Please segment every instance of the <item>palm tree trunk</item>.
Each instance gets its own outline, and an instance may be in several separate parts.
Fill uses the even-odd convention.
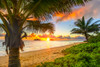
[[[21,67],[19,56],[19,48],[10,48],[9,51],[9,63],[8,67]]]
[[[87,33],[85,33],[85,37],[87,42],[88,42],[88,37]]]

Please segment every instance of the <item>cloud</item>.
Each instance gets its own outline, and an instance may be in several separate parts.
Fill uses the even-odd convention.
[[[86,4],[85,6],[81,6],[77,8],[74,8],[70,14],[66,13],[64,14],[58,13],[54,16],[56,16],[55,20],[58,21],[63,21],[75,19],[74,20],[81,18],[83,16],[87,17],[85,18],[87,19],[91,17],[96,18],[100,18],[100,6],[99,8],[100,4],[100,0],[94,0],[92,1],[91,1],[87,3]]]
[[[26,20],[30,20],[35,21],[39,19],[35,18],[31,17],[33,18],[29,18]]]
[[[5,36],[5,33],[1,33],[3,34],[0,34],[0,38],[1,37]]]

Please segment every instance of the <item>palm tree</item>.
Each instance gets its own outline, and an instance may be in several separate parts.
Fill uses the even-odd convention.
[[[19,50],[23,45],[24,44],[22,40],[22,36],[23,38],[22,34],[24,33],[25,35],[24,29],[23,31],[24,27],[24,26],[26,22],[29,17],[33,17],[38,19],[41,20],[42,18],[49,19],[54,13],[61,12],[69,12],[71,11],[71,7],[78,5],[84,5],[86,1],[87,2],[91,0],[0,0],[0,17],[3,22],[3,26],[1,23],[0,25],[6,33],[5,38],[5,42],[3,43],[6,47],[6,49],[9,49],[9,65],[7,66],[12,67],[18,67],[22,66],[20,64],[19,54]],[[44,27],[46,26],[44,25],[43,25]]]
[[[100,27],[100,24],[97,23],[100,22],[100,20],[93,22],[95,23],[92,22],[93,18],[91,16],[91,18],[87,20],[87,23],[85,20],[83,15],[82,19],[78,19],[75,23],[75,25],[78,27],[71,30],[72,33],[83,34],[85,36],[87,43],[88,41],[89,33],[95,32],[100,30],[99,25]]]

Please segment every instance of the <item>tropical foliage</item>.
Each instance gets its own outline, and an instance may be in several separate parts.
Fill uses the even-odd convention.
[[[26,23],[28,18],[29,19],[31,17],[36,18],[40,20],[45,19],[49,19],[54,13],[61,12],[69,12],[71,11],[71,7],[78,5],[84,5],[86,1],[87,2],[90,0],[0,0],[0,17],[3,22],[3,26],[1,23],[0,25],[6,33],[5,38],[5,42],[2,43],[6,46],[6,49],[7,47],[6,52],[8,48],[9,50],[9,67],[18,67],[22,66],[20,64],[19,53],[19,49],[22,48],[23,48],[24,42],[22,40],[23,37],[26,36],[26,34],[24,31],[23,28],[24,30],[24,26]],[[24,34],[25,34],[24,36],[21,35]]]
[[[86,43],[77,45],[70,48],[68,48],[62,51],[62,53],[66,56],[59,58],[55,59],[55,61],[53,62],[47,62],[41,64],[43,65],[39,65],[36,67],[99,67],[100,65],[100,60],[99,62],[100,58],[99,55],[100,57],[100,42],[96,43]]]
[[[93,22],[92,23],[93,19],[93,18],[88,19],[87,22],[85,20],[83,15],[82,19],[78,19],[75,23],[75,25],[78,27],[73,29],[72,30],[71,32],[75,34],[75,33],[79,34],[83,34],[86,38],[87,42],[88,41],[89,35],[89,33],[95,32],[100,30],[100,23],[97,22],[100,22],[100,20]]]
[[[55,24],[49,23],[43,23],[37,20],[38,21],[33,21],[29,20],[26,22],[28,22],[24,28],[25,29],[26,27],[28,31],[29,30],[37,33],[40,32],[42,32],[43,33],[47,31],[51,34],[55,33],[54,32],[54,28],[55,30],[54,25]]]
[[[88,42],[91,43],[95,43],[100,42],[100,33],[94,35],[92,35],[89,37]]]

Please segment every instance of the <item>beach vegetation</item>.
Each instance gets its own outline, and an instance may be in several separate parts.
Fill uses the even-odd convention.
[[[88,40],[89,43],[95,43],[100,42],[100,33],[99,33],[95,35],[91,35]]]
[[[54,66],[63,67],[99,67],[100,65],[100,42],[96,43],[87,43],[76,45],[70,48],[67,48],[61,52],[66,56],[59,58],[55,59],[55,61],[53,62],[49,62],[41,63],[43,64],[36,66],[39,67],[56,67]]]

